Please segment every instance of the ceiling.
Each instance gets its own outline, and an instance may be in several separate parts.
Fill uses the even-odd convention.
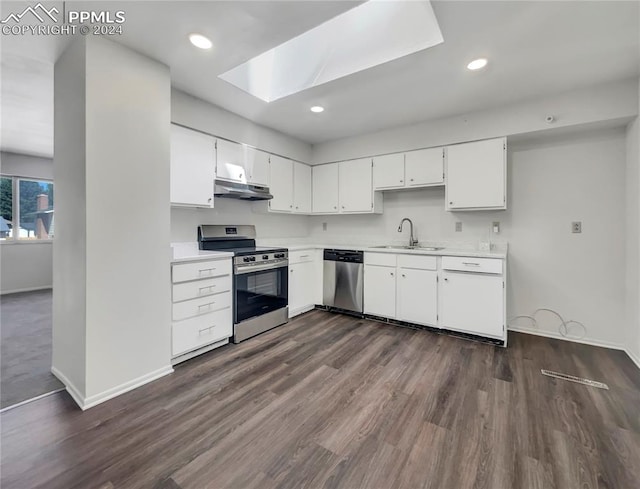
[[[269,103],[256,98],[217,78],[223,72],[359,4],[347,1],[147,1],[93,2],[65,2],[77,9],[125,11],[124,34],[112,39],[171,66],[172,83],[175,87],[252,120],[313,144],[399,125],[456,115],[590,85],[639,76],[639,2],[595,1],[591,2],[539,1],[432,1],[444,39],[443,44]],[[2,36],[2,148],[34,154],[52,154],[53,120],[52,65],[70,40],[63,36]],[[213,40],[214,48],[206,52],[193,47],[186,37],[190,32],[199,32]],[[488,68],[478,72],[467,71],[466,64],[476,57],[488,57]],[[2,17],[17,9],[16,2],[4,2],[0,6]],[[326,110],[319,115],[308,111],[311,105],[323,105]],[[21,8],[30,3],[19,2]]]

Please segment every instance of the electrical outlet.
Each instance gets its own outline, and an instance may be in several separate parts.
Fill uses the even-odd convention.
[[[571,227],[572,233],[581,233],[582,231],[581,229],[582,225],[581,221],[575,221],[571,223]]]
[[[328,223],[324,222],[323,221],[322,226],[323,231],[327,231],[327,224]]]
[[[462,232],[462,222],[456,222],[455,225],[455,231],[458,232]]]

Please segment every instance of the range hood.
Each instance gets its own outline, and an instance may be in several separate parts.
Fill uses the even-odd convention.
[[[220,180],[216,180],[214,187],[214,197],[223,198],[228,198],[253,201],[265,200],[269,200],[273,198],[268,187]]]

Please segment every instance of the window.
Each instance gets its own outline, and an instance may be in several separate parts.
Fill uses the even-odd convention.
[[[54,213],[53,209],[54,199],[53,183],[49,181],[15,177],[0,177],[0,204],[1,208],[0,233],[0,240],[28,241],[47,240],[53,238],[54,219]]]
[[[13,178],[0,177],[0,240],[5,240],[13,237]]]

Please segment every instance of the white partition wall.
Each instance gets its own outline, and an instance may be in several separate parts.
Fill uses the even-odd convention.
[[[170,240],[169,183],[170,75],[167,67],[111,41],[91,36],[74,41],[55,65],[54,175],[56,183],[56,229],[53,264],[54,291],[53,370],[82,408],[89,407],[170,372],[170,297],[169,278]]]

